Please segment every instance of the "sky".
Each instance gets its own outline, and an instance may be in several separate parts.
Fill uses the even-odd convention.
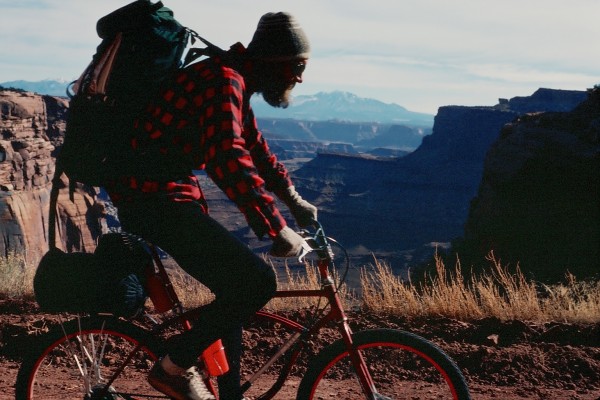
[[[497,104],[499,99],[530,95],[538,88],[585,90],[600,82],[600,1],[593,0],[254,0],[163,0],[164,4],[173,10],[178,20],[218,46],[225,48],[238,41],[245,45],[250,41],[261,15],[271,11],[288,11],[296,17],[311,41],[312,52],[303,82],[293,91],[297,96],[337,90],[400,105],[412,111],[436,114],[438,107],[447,105],[490,106]],[[96,20],[130,0],[0,0],[0,81],[58,79],[75,80],[88,64],[100,40],[95,33]]]

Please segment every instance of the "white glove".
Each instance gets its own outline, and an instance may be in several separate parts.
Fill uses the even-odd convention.
[[[306,227],[311,225],[313,221],[317,220],[317,208],[305,200],[299,195],[294,186],[289,186],[286,190],[278,193],[278,197],[286,204],[299,227]]]
[[[308,246],[304,238],[286,225],[273,240],[273,244],[269,253],[271,255],[277,257],[299,257],[302,253],[305,246]]]

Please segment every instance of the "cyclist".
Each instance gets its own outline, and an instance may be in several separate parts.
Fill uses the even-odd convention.
[[[136,172],[116,179],[109,187],[109,194],[117,209],[123,229],[138,234],[162,248],[187,272],[215,293],[215,300],[204,307],[202,314],[192,330],[167,340],[168,354],[154,365],[147,379],[156,389],[175,399],[213,399],[193,366],[201,352],[217,339],[223,339],[231,371],[219,379],[220,399],[241,400],[239,365],[242,323],[267,303],[276,290],[276,278],[272,267],[208,215],[208,207],[193,169],[203,169],[239,208],[256,236],[272,238],[271,255],[283,257],[297,256],[305,241],[287,225],[269,192],[273,193],[287,206],[299,226],[306,226],[317,216],[317,209],[298,194],[285,167],[270,150],[259,130],[249,101],[252,94],[259,93],[273,107],[288,107],[292,88],[300,82],[309,56],[309,41],[294,17],[284,12],[263,14],[247,48],[238,42],[223,54],[212,56],[176,72],[167,81],[157,98],[150,99],[147,111],[136,120],[131,139]]]

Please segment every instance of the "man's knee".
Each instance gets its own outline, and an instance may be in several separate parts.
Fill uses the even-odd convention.
[[[252,278],[246,280],[246,284],[252,294],[252,298],[258,303],[260,308],[267,303],[275,294],[277,287],[277,278],[275,272],[271,266],[267,266],[261,273],[254,274]]]

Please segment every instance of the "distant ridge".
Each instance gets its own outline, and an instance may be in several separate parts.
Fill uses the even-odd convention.
[[[413,112],[399,105],[386,103],[375,99],[363,98],[348,92],[334,91],[332,92],[322,92],[312,95],[303,95],[295,96],[291,105],[286,109],[275,108],[270,106],[259,96],[253,96],[252,103],[256,116],[260,118],[289,119],[308,121],[329,121],[362,122],[415,126],[432,128],[434,116],[429,114]],[[11,87],[40,94],[61,97],[66,97],[66,91],[69,81],[48,79],[34,82],[21,80],[2,82],[0,86],[7,88]]]
[[[0,86],[7,88],[14,88],[36,93],[43,95],[47,95],[59,97],[66,97],[66,89],[70,81],[62,80],[54,80],[49,79],[45,80],[32,82],[33,81],[28,81],[20,80],[4,82],[0,83]]]
[[[256,115],[262,118],[272,118],[327,121],[333,120],[351,122],[375,122],[386,124],[412,125],[432,127],[434,115],[410,111],[399,105],[368,98],[363,98],[348,92],[334,91],[332,92],[320,92],[314,95],[304,95],[294,96],[293,101],[287,109],[272,108],[259,96],[252,97],[252,105]]]

